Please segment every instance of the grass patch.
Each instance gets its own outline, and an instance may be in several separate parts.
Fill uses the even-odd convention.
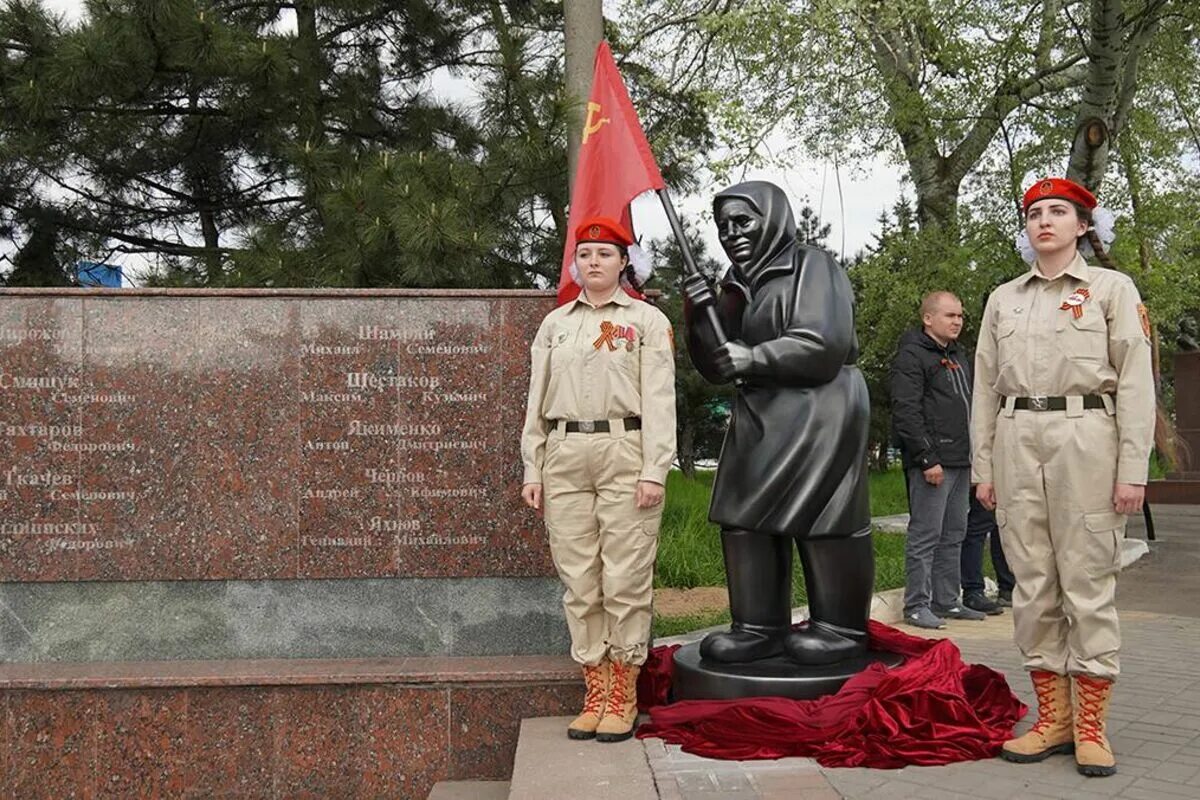
[[[728,624],[731,619],[728,609],[724,609],[697,613],[668,616],[655,615],[652,626],[652,637],[656,639],[661,637],[674,636],[714,626]]]
[[[870,471],[869,476],[870,507],[872,517],[897,515],[908,513],[907,493],[903,469],[898,465],[884,472]]]

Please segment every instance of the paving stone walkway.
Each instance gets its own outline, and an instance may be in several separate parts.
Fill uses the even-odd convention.
[[[1109,731],[1118,759],[1119,774],[1102,780],[1080,777],[1070,756],[1057,756],[1035,765],[1014,765],[997,759],[936,767],[908,767],[900,770],[824,769],[810,759],[795,758],[764,762],[729,762],[693,757],[654,739],[643,741],[659,795],[664,800],[824,800],[841,797],[868,800],[953,800],[969,797],[1022,800],[1044,798],[1127,798],[1131,800],[1176,800],[1200,798],[1200,506],[1156,507],[1154,511],[1159,541],[1152,545],[1151,554],[1123,573],[1118,600],[1123,631],[1122,676],[1113,694]],[[1035,699],[1013,642],[1010,613],[981,622],[952,622],[946,631],[932,632],[955,639],[968,662],[980,662],[1005,673],[1015,692],[1032,708]],[[1129,536],[1142,536],[1140,520],[1130,524]],[[1017,728],[1019,734],[1032,725],[1032,713]]]

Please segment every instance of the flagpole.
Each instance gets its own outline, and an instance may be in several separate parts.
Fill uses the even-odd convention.
[[[680,246],[684,267],[684,273],[688,275],[703,275],[699,270],[668,192],[665,187],[655,190],[661,201],[674,234]],[[718,345],[723,344],[728,340],[716,308],[712,304],[705,306],[705,315],[713,330]]]

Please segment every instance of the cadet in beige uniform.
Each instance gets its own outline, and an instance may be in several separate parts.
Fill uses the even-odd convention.
[[[1112,684],[1118,673],[1119,629],[1114,597],[1127,514],[1141,509],[1152,441],[1155,405],[1146,314],[1133,281],[1123,273],[1086,264],[1076,246],[1084,235],[1102,261],[1108,258],[1090,223],[1096,200],[1085,188],[1059,178],[1035,183],[1025,196],[1026,230],[1038,258],[1029,272],[997,288],[987,301],[978,342],[973,407],[973,479],[981,503],[995,509],[1003,544],[1017,582],[1013,597],[1015,637],[1037,692],[1040,716],[1030,732],[1003,745],[1002,757],[1017,762],[1039,761],[1057,752],[1075,752],[1080,773],[1097,776],[1115,773],[1115,761],[1103,730]]]
[[[629,275],[627,249],[633,241],[617,221],[596,217],[578,227],[575,265],[583,290],[577,299],[553,310],[543,321],[532,345],[532,372],[522,444],[524,467],[523,499],[533,508],[543,508],[553,561],[566,588],[563,601],[572,643],[571,656],[582,665],[587,690],[583,711],[568,727],[570,737],[617,741],[630,737],[636,715],[636,683],[640,665],[645,663],[651,628],[652,582],[666,477],[674,458],[676,425],[672,328],[662,311],[625,293],[618,280]]]

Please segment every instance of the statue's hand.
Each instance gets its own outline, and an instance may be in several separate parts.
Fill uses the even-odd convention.
[[[753,356],[752,349],[739,341],[727,341],[714,350],[714,364],[722,378],[729,380],[743,376],[748,372],[753,362]]]
[[[682,282],[683,292],[693,307],[699,308],[708,305],[716,304],[715,298],[708,282],[702,275],[695,273],[685,277]]]

